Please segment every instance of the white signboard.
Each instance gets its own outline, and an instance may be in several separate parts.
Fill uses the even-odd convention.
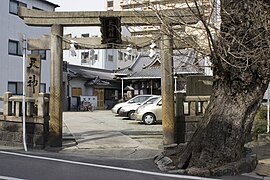
[[[96,109],[97,105],[97,96],[80,96],[81,105],[86,104],[90,104],[91,103]]]

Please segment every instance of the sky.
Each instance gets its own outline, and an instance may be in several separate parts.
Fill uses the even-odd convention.
[[[49,1],[60,6],[61,7],[56,8],[56,11],[105,11],[105,0],[47,0]],[[73,37],[75,36],[80,37],[81,34],[88,33],[91,35],[99,35],[100,37],[100,27],[74,27],[70,28],[64,28],[64,34],[69,34],[71,33]]]
[[[57,4],[61,7],[56,8],[56,11],[100,11],[105,10],[105,0],[48,0],[51,2],[55,4]]]

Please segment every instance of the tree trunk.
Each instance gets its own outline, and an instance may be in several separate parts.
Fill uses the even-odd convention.
[[[193,137],[190,144],[187,147],[189,153],[185,155],[186,162],[180,159],[179,167],[187,166],[188,167],[207,168],[209,169],[214,168],[239,160],[243,157],[243,149],[247,136],[250,134],[255,114],[259,106],[265,90],[266,90],[266,85],[258,84],[252,88],[238,93],[236,97],[231,95],[231,85],[225,80],[219,80],[214,81],[213,93],[203,121]]]
[[[193,167],[203,169],[211,170],[240,160],[244,155],[244,144],[251,131],[254,117],[269,83],[269,61],[270,56],[269,49],[269,33],[267,29],[269,25],[266,20],[269,19],[269,7],[265,1],[235,0],[221,0],[221,19],[222,17],[221,31],[217,40],[213,45],[217,48],[212,57],[214,76],[213,91],[210,102],[203,120],[194,135],[190,143],[186,146],[184,150],[178,154],[177,164],[179,168],[188,169]]]

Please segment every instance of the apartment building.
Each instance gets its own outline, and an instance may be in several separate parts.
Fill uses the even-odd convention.
[[[5,92],[9,91],[16,95],[22,95],[22,83],[23,69],[22,52],[21,43],[23,33],[27,38],[38,38],[45,34],[50,34],[50,28],[40,27],[32,27],[25,25],[24,21],[18,16],[18,6],[23,6],[32,9],[48,11],[54,11],[58,5],[45,0],[1,0],[0,12],[1,16],[0,21],[1,26],[0,31],[0,96],[2,96]],[[27,51],[27,54],[41,54],[42,59],[41,80],[41,85],[40,92],[49,92],[50,79],[49,75],[50,69],[50,52],[42,50],[37,50],[35,51]],[[0,101],[0,109],[2,109],[3,105]]]
[[[70,64],[102,69],[115,70],[121,68],[126,67],[134,62],[136,58],[136,54],[135,51],[132,53],[127,52],[126,47],[123,47],[123,49],[96,49],[94,46],[92,49],[86,48],[88,49],[76,49],[74,54],[68,50],[64,50],[63,57],[64,61],[66,61]],[[96,34],[90,33],[94,31],[89,27],[83,27],[79,29],[71,29],[65,28],[64,34],[69,34],[73,37],[81,38],[96,37],[100,37],[100,32],[96,32]],[[128,31],[126,29],[122,29],[122,34],[128,34]]]
[[[109,11],[148,11],[178,9],[184,8],[195,7],[194,2],[189,0],[185,1],[179,0],[180,1],[170,0],[107,0],[106,5],[106,9]],[[190,23],[188,26],[182,25],[174,26],[173,28],[175,32],[179,32],[179,34],[184,35],[194,35],[198,39],[197,44],[204,49],[208,47],[207,34],[202,30],[204,27],[200,21],[195,24],[192,27]],[[207,7],[212,7],[214,11],[210,14],[211,11],[208,9],[204,9],[205,16],[211,16],[209,21],[216,26],[220,23],[219,8],[220,4],[219,0],[212,1],[212,0],[203,0],[196,2],[200,5]],[[160,26],[153,26],[141,26],[127,27],[132,36],[151,36],[159,33]],[[212,75],[211,64],[208,58],[204,58],[204,67],[206,75]],[[187,4],[188,1],[188,6]]]

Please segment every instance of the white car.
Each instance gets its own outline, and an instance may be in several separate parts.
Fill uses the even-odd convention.
[[[135,120],[144,122],[145,124],[150,125],[155,123],[158,121],[162,121],[162,97],[159,98],[151,104],[145,104],[138,107],[135,112],[134,117],[135,115]],[[183,106],[184,108],[184,114],[189,114],[189,104],[188,102],[184,102]]]
[[[135,112],[137,108],[141,105],[147,104],[151,104],[156,101],[156,100],[160,98],[161,97],[157,95],[156,97],[155,95],[151,97],[145,101],[141,103],[136,103],[132,105],[125,106],[121,108],[118,114],[120,115],[118,116],[124,117],[128,117],[130,119],[135,119]]]
[[[136,104],[140,104],[148,99],[154,95],[138,95],[129,100],[128,101],[116,104],[111,110],[114,114],[119,114],[119,112],[122,107]]]
[[[145,104],[141,106],[139,106],[135,112],[135,120],[139,121],[143,121],[145,124],[149,125],[153,124],[157,121],[161,121],[162,119],[162,101],[161,97],[156,100],[156,101],[151,104]]]

